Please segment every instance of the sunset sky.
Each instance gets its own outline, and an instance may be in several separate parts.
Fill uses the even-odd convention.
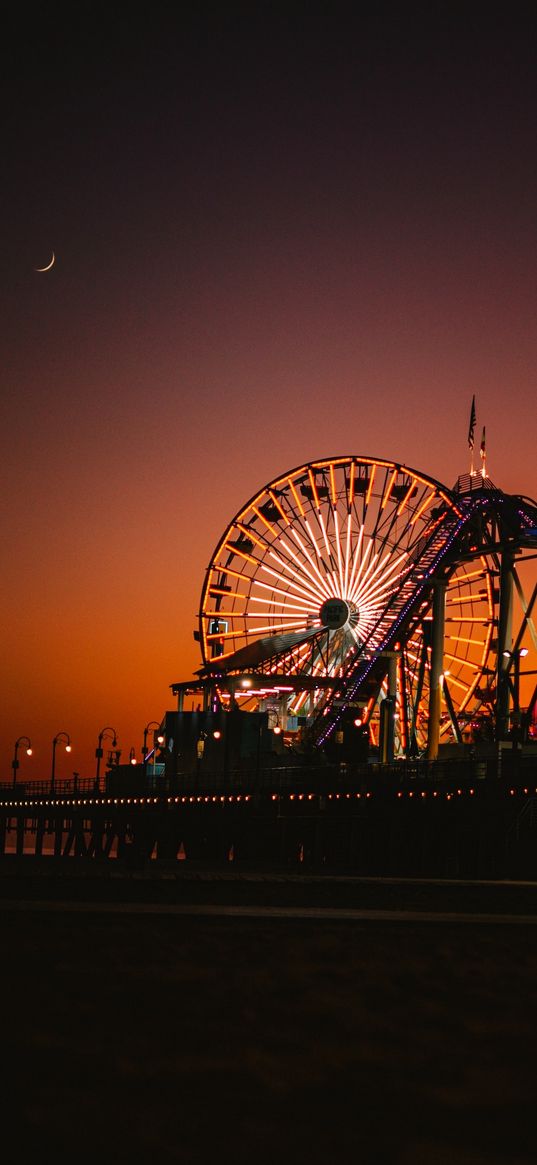
[[[193,635],[203,578],[215,544],[237,509],[268,480],[310,459],[353,453],[398,460],[451,486],[469,468],[467,434],[472,394],[477,398],[476,447],[486,424],[489,475],[502,489],[537,497],[535,378],[537,367],[537,37],[519,10],[484,22],[481,6],[430,5],[427,20],[381,4],[365,16],[360,5],[229,5],[216,15],[203,4],[169,18],[159,5],[134,13],[89,3],[72,6],[72,26],[45,10],[40,23],[14,24],[4,32],[11,74],[3,78],[3,258],[0,284],[3,447],[3,697],[0,713],[1,779],[9,779],[14,739],[28,733],[37,755],[22,760],[20,776],[48,777],[52,737],[61,730],[72,735],[73,753],[58,760],[57,776],[92,775],[98,731],[114,725],[125,756],[141,748],[143,727],[173,706],[169,684],[189,677],[200,661]]]

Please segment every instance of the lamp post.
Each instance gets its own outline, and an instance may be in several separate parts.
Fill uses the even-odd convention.
[[[56,749],[57,745],[60,741],[65,742],[65,752],[71,752],[71,743],[69,734],[65,732],[60,732],[53,738],[52,747],[52,760],[51,771],[50,792],[53,793],[55,785],[55,763]]]
[[[521,659],[528,655],[528,648],[514,648],[514,651],[502,651],[503,657],[506,658],[506,670],[508,673],[511,663],[513,663],[513,744],[514,748],[518,748],[518,741],[520,741],[521,729]]]
[[[165,734],[160,730],[153,732],[153,758],[152,763],[153,777],[153,781],[155,780],[156,758],[157,749],[160,749],[165,742]]]
[[[143,744],[142,753],[144,769],[145,774],[147,763],[147,756],[149,751],[147,747],[147,740],[149,732],[153,729],[158,730],[160,729],[160,723],[154,720],[147,724],[143,732]],[[154,742],[158,744],[158,741]]]
[[[513,668],[513,723],[512,725],[513,747],[517,749],[519,742],[521,722],[520,699],[520,660],[528,655],[528,648],[516,648],[511,652],[506,651],[502,654],[507,658],[508,662],[506,665],[507,671],[512,658]]]
[[[18,750],[21,744],[25,743],[26,747],[25,751],[28,756],[32,756],[32,748],[30,739],[26,736],[21,736],[16,741],[14,747],[14,753],[12,762],[13,780],[13,786],[15,786],[17,777],[17,771],[19,767],[18,754]]]
[[[97,791],[99,789],[100,773],[100,763],[103,756],[103,749],[102,745],[103,739],[111,739],[113,748],[117,748],[117,734],[114,728],[107,726],[100,731],[98,738],[98,745],[95,751],[96,765],[95,786]]]
[[[129,761],[130,765],[135,766],[137,763],[135,752],[135,748],[131,747],[129,755]]]

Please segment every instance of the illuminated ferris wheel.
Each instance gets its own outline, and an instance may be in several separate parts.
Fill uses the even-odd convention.
[[[205,674],[228,677],[248,673],[260,676],[257,699],[270,692],[270,677],[293,677],[286,700],[289,717],[318,717],[337,682],[361,656],[382,652],[391,605],[411,571],[416,572],[421,548],[430,535],[457,506],[451,494],[437,481],[394,462],[372,458],[347,456],[305,464],[267,484],[235,515],[218,543],[206,575],[200,605],[199,633]],[[444,698],[441,731],[447,739],[456,718],[469,709],[488,662],[494,623],[494,597],[491,568],[484,556],[453,567],[447,582]],[[408,637],[403,627],[397,644],[397,721],[420,749],[425,741],[431,643],[431,592],[426,590],[418,598]],[[361,695],[363,715],[375,740],[379,706],[387,687],[384,680],[375,692]],[[398,728],[400,750],[408,748]],[[240,693],[253,706],[254,697]]]

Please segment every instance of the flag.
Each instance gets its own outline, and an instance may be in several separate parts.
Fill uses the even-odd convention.
[[[484,461],[486,454],[486,444],[485,431],[485,427],[483,427],[482,437],[480,449],[480,455],[482,460]]]
[[[474,434],[476,422],[475,394],[472,399],[469,428],[468,435],[468,444],[470,449],[473,450],[474,446]]]

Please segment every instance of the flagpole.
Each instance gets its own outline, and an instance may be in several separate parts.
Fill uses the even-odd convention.
[[[474,434],[476,422],[475,395],[473,395],[472,400],[468,436],[468,444],[471,452],[470,473],[471,478],[475,475],[474,462]]]

